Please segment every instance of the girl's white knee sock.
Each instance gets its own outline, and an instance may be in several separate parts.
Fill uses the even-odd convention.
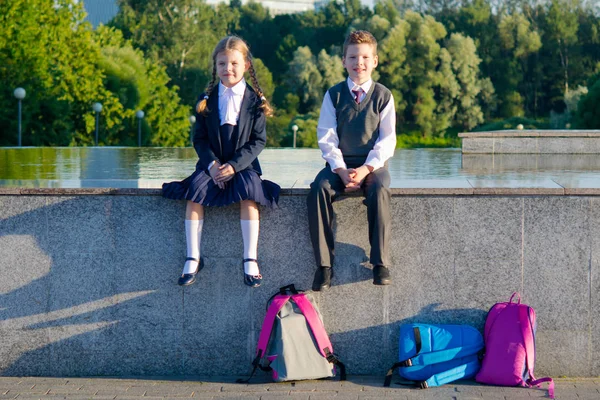
[[[185,220],[186,241],[187,249],[187,257],[191,257],[200,260],[200,247],[203,224],[203,219],[200,220]],[[182,274],[196,273],[198,267],[198,263],[194,261],[186,261],[183,270]]]
[[[257,251],[259,232],[259,220],[244,220],[240,219],[242,233],[244,246],[244,259],[250,258],[257,259]],[[246,274],[256,276],[260,274],[257,262],[244,262],[244,270]]]

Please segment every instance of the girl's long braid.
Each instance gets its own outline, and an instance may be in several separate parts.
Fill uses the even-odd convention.
[[[254,66],[252,61],[250,58],[250,64],[249,73],[252,81],[252,85],[261,100],[260,108],[262,109],[266,116],[270,116],[274,113],[266,98],[258,82]]]
[[[211,93],[214,88],[216,79],[216,60],[213,60],[213,64],[212,77],[205,90],[205,95],[203,99],[197,104],[196,111],[200,114],[205,115],[210,112],[207,105],[208,99]]]

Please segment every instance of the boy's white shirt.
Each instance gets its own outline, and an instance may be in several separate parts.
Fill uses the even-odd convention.
[[[335,109],[329,95],[329,91],[327,91],[324,97],[320,113],[317,131],[318,144],[322,152],[322,156],[329,164],[332,171],[338,168],[347,168],[341,152],[339,148],[339,138],[337,134],[337,123]],[[375,170],[383,167],[385,162],[393,156],[396,143],[396,116],[393,95],[392,95],[389,102],[380,114],[379,136],[367,157],[365,164],[371,166]],[[357,85],[349,78],[347,78],[347,83],[350,90],[357,90],[359,86],[364,91],[361,95],[361,101],[363,100],[374,82],[370,79],[361,85]]]

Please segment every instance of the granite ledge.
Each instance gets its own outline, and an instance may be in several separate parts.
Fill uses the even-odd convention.
[[[571,196],[575,195],[582,196],[600,196],[600,188],[545,188],[541,187],[535,188],[517,187],[513,188],[503,187],[482,187],[479,188],[391,188],[391,194],[396,197],[405,196],[478,196],[487,195],[496,196],[500,195],[507,196]],[[161,189],[133,188],[0,188],[0,195],[55,196],[96,195],[135,196],[161,196]],[[282,188],[280,195],[285,196],[307,196],[309,189],[305,188]],[[361,192],[348,194],[349,197],[362,196]]]
[[[503,130],[499,131],[473,132],[467,132],[459,133],[457,137],[464,138],[490,138],[513,137],[553,137],[576,138],[600,137],[600,130]]]

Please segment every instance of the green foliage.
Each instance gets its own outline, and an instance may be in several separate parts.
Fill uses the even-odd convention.
[[[299,48],[294,52],[294,57],[289,66],[287,85],[291,90],[295,94],[299,97],[301,104],[300,110],[312,110],[318,108],[323,95],[322,90],[323,78],[317,66],[316,59],[307,45]]]
[[[101,50],[94,43],[89,24],[84,22],[84,15],[81,5],[71,0],[5,0],[0,3],[0,97],[0,145],[16,145],[17,139],[16,102],[11,91],[20,86],[26,90],[27,96],[23,103],[23,145],[70,145],[74,133],[82,137],[90,137],[92,126],[83,116],[91,112],[91,104],[95,101],[105,101],[109,113],[115,104],[110,93],[103,88],[102,81],[103,77],[97,68]]]
[[[234,26],[238,15],[236,11],[227,7],[214,8],[201,1],[195,0],[149,0],[145,1],[129,0],[121,0],[119,12],[110,25],[121,30],[126,38],[132,41],[134,47],[141,49],[145,55],[155,62],[164,66],[170,78],[170,85],[181,88],[180,94],[184,104],[193,105],[196,101],[197,97],[209,80],[212,72],[211,54],[218,40],[225,35],[228,29]]]
[[[260,86],[266,98],[270,100],[273,98],[273,94],[275,89],[271,72],[268,69],[260,59],[254,57],[253,63],[256,74],[257,79]],[[250,83],[253,83],[250,77],[248,72],[245,75],[246,80]]]
[[[146,113],[142,123],[142,145],[187,146],[189,139],[189,126],[188,117],[191,110],[187,107],[180,105],[176,87],[167,86],[170,79],[164,67],[144,58],[142,51],[133,49],[130,42],[124,40],[121,32],[113,28],[101,27],[96,32],[98,42],[102,48],[102,58],[100,65],[105,75],[105,87],[117,95],[122,108],[116,125],[107,123],[102,143],[113,145],[138,145],[138,121],[134,114],[138,110],[142,110]]]
[[[268,119],[268,146],[291,145],[291,120],[300,125],[298,145],[315,146],[317,113],[324,92],[346,76],[341,63],[341,46],[350,29],[366,29],[373,33],[379,43],[379,65],[372,76],[391,90],[395,100],[399,133],[410,127],[415,133],[402,138],[406,146],[451,144],[448,131],[472,129],[486,121],[502,118],[500,125],[513,123],[511,117],[528,117],[538,125],[552,116],[552,125],[566,126],[574,112],[576,123],[584,125],[595,118],[592,102],[595,94],[569,88],[593,87],[600,75],[600,14],[587,2],[572,0],[525,1],[519,0],[377,0],[373,11],[356,0],[330,1],[315,11],[272,16],[262,3],[236,1],[211,7],[202,0],[119,0],[120,12],[110,24],[114,29],[100,28],[94,33],[85,21],[80,0],[0,0],[0,145],[16,144],[16,101],[11,92],[20,85],[28,91],[23,106],[24,145],[92,145],[95,120],[90,104],[98,101],[104,105],[100,118],[100,141],[104,144],[137,144],[137,108],[146,111],[142,129],[145,144],[177,146],[187,144],[189,132],[188,113],[212,75],[211,54],[217,41],[228,34],[238,34],[249,43],[260,85],[275,107],[275,117]],[[576,104],[586,105],[586,111],[574,109]]]
[[[314,148],[318,148],[317,136],[316,131],[319,117],[318,112],[311,112],[301,115],[297,115],[292,121],[290,126],[296,124],[298,127],[296,142],[296,147]],[[284,145],[288,143],[293,144],[293,131],[284,142]]]
[[[576,127],[582,129],[600,129],[600,80],[598,80],[589,90],[588,94],[582,97],[578,105],[576,115]]]
[[[180,106],[176,88],[167,88],[169,78],[164,69],[145,59],[141,51],[135,49],[124,40],[120,32],[103,26],[93,33],[89,24],[83,21],[84,16],[81,4],[70,0],[10,0],[0,3],[0,13],[5,20],[0,25],[0,64],[10,67],[0,69],[0,87],[6,88],[0,103],[7,103],[0,111],[0,144],[15,144],[16,131],[13,108],[9,102],[12,88],[22,85],[28,93],[23,105],[23,145],[90,145],[94,143],[95,115],[91,107],[94,102],[100,102],[103,106],[99,122],[99,144],[137,145],[137,121],[134,116],[136,110],[143,109],[147,115],[144,121],[144,143],[155,145],[186,145],[180,137],[188,131],[187,108]]]
[[[459,137],[429,137],[423,136],[421,132],[417,131],[414,131],[409,133],[397,135],[396,148],[437,148],[460,147],[461,143]]]

